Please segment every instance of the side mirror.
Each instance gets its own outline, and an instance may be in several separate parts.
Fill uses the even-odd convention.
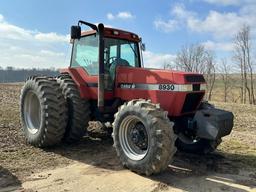
[[[80,39],[81,35],[81,27],[79,26],[71,26],[71,32],[70,36],[71,34],[71,39]]]
[[[146,45],[143,43],[141,43],[141,49],[142,51],[146,51]]]

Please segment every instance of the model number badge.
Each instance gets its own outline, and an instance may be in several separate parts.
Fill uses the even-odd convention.
[[[174,90],[175,88],[176,87],[172,84],[159,84],[159,90],[165,90],[169,91],[170,90]]]

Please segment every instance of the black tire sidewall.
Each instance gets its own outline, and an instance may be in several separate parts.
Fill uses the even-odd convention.
[[[23,89],[22,88],[21,101],[21,119],[25,136],[27,139],[29,143],[35,144],[42,139],[43,136],[45,131],[44,129],[45,121],[45,114],[43,111],[43,99],[40,95],[38,91],[39,87],[38,86],[35,82],[28,80],[30,81],[27,81]],[[32,91],[37,97],[40,103],[41,113],[40,126],[38,130],[35,134],[33,134],[29,131],[27,126],[26,125],[24,114],[24,103],[25,97],[26,97],[28,92],[29,92]]]
[[[85,135],[87,131],[88,124],[91,118],[90,113],[90,103],[89,101],[82,98],[81,99],[80,91],[76,84],[72,78],[69,74],[64,73],[59,76],[57,81],[58,81],[59,86],[66,101],[68,108],[68,118],[67,125],[65,129],[65,133],[63,139],[64,142],[70,144],[78,142]]]
[[[126,166],[136,167],[136,170],[138,167],[145,166],[152,158],[152,156],[155,156],[156,152],[155,148],[151,146],[156,146],[156,141],[154,138],[154,131],[152,127],[153,126],[152,122],[152,118],[154,117],[141,115],[144,114],[137,111],[140,109],[134,109],[131,111],[132,110],[127,110],[120,113],[121,118],[118,119],[115,131],[115,141],[118,141],[116,146],[120,152],[121,153],[120,156],[123,162],[124,160],[128,165]],[[120,126],[122,121],[127,117],[131,115],[134,115],[139,118],[145,127],[146,131],[147,131],[148,141],[148,149],[147,153],[143,159],[137,161],[133,160],[128,157],[127,156],[123,150],[120,142],[119,133],[121,126]]]

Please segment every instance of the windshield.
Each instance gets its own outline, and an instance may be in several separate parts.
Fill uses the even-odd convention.
[[[105,72],[110,73],[114,77],[115,70],[118,65],[124,66],[135,67],[140,67],[140,62],[138,44],[137,42],[133,42],[126,40],[110,38],[104,38],[104,58]],[[71,63],[71,67],[81,67],[85,68],[88,74],[93,75],[97,75],[99,66],[98,60],[99,50],[99,45],[97,33],[93,35],[88,35],[74,41]]]
[[[99,51],[98,44],[98,37],[95,35],[89,35],[91,36],[86,36],[79,39],[76,39],[74,43],[72,55],[71,64],[72,67],[82,67],[86,69],[87,73],[88,73],[91,75],[97,75],[98,73],[98,49]]]

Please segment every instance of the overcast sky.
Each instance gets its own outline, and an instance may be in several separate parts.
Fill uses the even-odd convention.
[[[149,67],[162,67],[164,63],[168,63],[174,59],[175,55],[182,45],[194,43],[201,43],[205,45],[207,49],[215,50],[218,58],[220,58],[231,55],[232,47],[232,39],[237,31],[243,24],[247,24],[251,26],[253,38],[256,38],[256,0],[163,0],[159,1],[137,0],[122,1],[114,0],[37,0],[0,0],[0,67],[13,66],[18,68],[27,67],[36,67],[40,68],[55,67],[55,68],[64,67],[69,63],[70,55],[69,34],[70,26],[76,23],[80,19],[95,23],[101,22],[105,24],[135,32],[141,36],[146,44],[147,51],[144,54],[145,65]]]

